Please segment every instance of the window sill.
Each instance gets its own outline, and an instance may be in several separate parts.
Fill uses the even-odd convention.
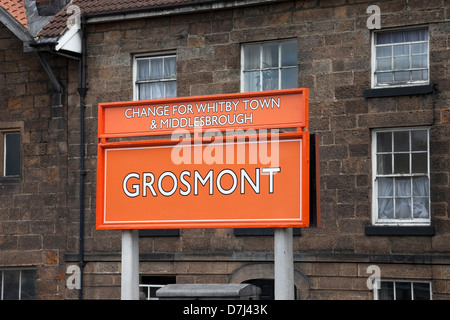
[[[430,84],[428,85],[413,86],[399,87],[390,87],[384,88],[368,89],[364,90],[364,97],[367,98],[391,97],[395,96],[416,95],[433,93],[434,89],[434,84]]]
[[[368,236],[435,236],[435,229],[434,225],[426,226],[375,226],[371,225],[365,227],[365,235]]]
[[[0,179],[0,183],[17,183],[21,182],[21,177],[19,176],[1,176]]]

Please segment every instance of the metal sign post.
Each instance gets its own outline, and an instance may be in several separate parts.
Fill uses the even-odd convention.
[[[274,235],[274,258],[275,300],[292,300],[295,298],[294,289],[294,275],[293,252],[293,228],[276,228]]]
[[[121,291],[121,300],[139,300],[139,239],[138,230],[122,230],[122,252]]]

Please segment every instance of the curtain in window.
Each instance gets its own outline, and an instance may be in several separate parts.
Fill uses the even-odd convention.
[[[415,177],[411,178],[378,178],[378,217],[381,219],[396,219],[429,218],[429,182],[427,177]]]
[[[139,94],[138,97],[139,100],[152,99],[156,99],[176,97],[176,58],[171,56],[169,57],[163,57],[144,59],[137,60],[137,78]]]
[[[263,90],[271,90],[278,89],[278,63],[279,59],[278,55],[279,45],[276,43],[269,43],[267,44],[263,44],[262,49],[262,66],[263,73],[262,71],[263,77]]]
[[[428,29],[421,29],[419,30],[408,30],[388,32],[383,32],[377,33],[376,40],[376,53],[375,77],[377,84],[402,83],[424,81],[428,80]]]
[[[427,177],[417,177],[413,179],[413,198],[414,218],[429,218],[429,181]]]
[[[393,203],[393,178],[378,178],[378,210],[380,219],[390,219],[394,218]]]
[[[406,30],[390,32],[384,32],[378,33],[377,38],[377,44],[381,44],[398,43],[406,42],[427,41],[428,39],[428,34],[427,29],[422,29],[418,30]]]

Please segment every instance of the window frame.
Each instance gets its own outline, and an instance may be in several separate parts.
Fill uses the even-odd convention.
[[[139,101],[139,84],[147,83],[170,82],[175,82],[177,90],[177,70],[176,68],[175,78],[163,78],[151,80],[146,80],[140,81],[137,79],[138,71],[137,64],[138,66],[138,60],[144,60],[148,59],[149,60],[153,59],[173,57],[177,62],[177,56],[175,51],[163,51],[165,52],[151,53],[147,53],[137,54],[133,56],[133,101]],[[153,98],[145,99],[146,100],[150,100]],[[177,92],[175,96],[177,96]]]
[[[240,50],[241,61],[240,70],[240,88],[241,92],[245,92],[245,75],[246,71],[252,70],[255,71],[259,71],[260,80],[264,76],[262,75],[265,71],[272,70],[278,70],[278,82],[277,89],[271,89],[274,90],[280,90],[281,88],[282,77],[281,76],[281,70],[286,69],[296,69],[296,75],[297,83],[294,88],[298,88],[298,42],[297,38],[288,38],[290,39],[270,40],[266,41],[250,42],[242,43]],[[263,68],[262,65],[263,61],[262,54],[263,54],[262,45],[267,44],[271,44],[275,42],[278,46],[278,67],[273,67]],[[260,47],[259,51],[260,59],[260,63],[259,68],[253,69],[245,70],[245,45],[259,45]],[[282,66],[281,63],[282,56],[281,53],[281,48],[282,44],[288,42],[296,42],[297,49],[296,56],[296,65]],[[263,81],[260,81],[259,88],[258,92],[263,91]]]
[[[37,275],[37,270],[34,268],[0,268],[0,301],[4,300],[4,294],[5,296],[4,289],[4,273],[5,271],[12,272],[10,271],[15,271],[19,272],[19,279],[17,283],[18,287],[18,299],[16,300],[24,300],[22,294],[23,290],[22,285],[24,284],[22,280],[24,270],[25,271],[34,271],[34,291],[32,294],[32,299],[36,299],[37,289],[36,285]]]
[[[395,28],[380,30],[373,30],[371,38],[371,88],[374,89],[399,88],[406,87],[425,86],[430,84],[430,32],[428,26],[412,26],[414,27],[399,28]],[[427,45],[427,55],[426,68],[419,68],[422,69],[426,69],[427,73],[427,80],[409,81],[405,82],[391,83],[382,83],[378,84],[376,80],[376,72],[377,60],[376,49],[378,45],[376,43],[376,39],[377,35],[383,33],[387,33],[401,31],[413,31],[416,30],[426,30],[428,37],[426,41]],[[414,68],[403,69],[410,71]],[[413,43],[412,41],[410,42],[403,42],[409,44]],[[392,73],[396,69],[391,69]],[[408,56],[411,57],[411,52]],[[395,57],[392,55],[392,59]],[[421,42],[426,42],[424,41],[418,41]]]
[[[23,171],[22,166],[22,159],[23,155],[22,148],[22,136],[21,129],[19,128],[4,129],[0,128],[0,168],[1,166],[0,178],[5,179],[16,179],[21,177]],[[7,154],[6,137],[10,134],[19,134],[19,143],[18,147],[19,155],[19,162],[18,166],[19,168],[19,173],[11,175],[12,174],[7,174],[6,160]]]
[[[396,298],[396,285],[400,283],[409,283],[411,287],[411,300],[415,300],[414,297],[414,284],[421,283],[428,284],[429,286],[430,299],[428,300],[433,300],[433,296],[432,283],[431,281],[423,280],[412,281],[410,280],[380,280],[378,284],[374,285],[373,290],[373,294],[374,300],[380,300],[381,289],[381,284],[384,283],[392,283],[393,285],[393,300],[399,300],[397,299]],[[380,286],[378,289],[377,285],[379,285]]]
[[[431,226],[431,216],[430,167],[430,127],[426,126],[421,127],[410,127],[388,128],[381,128],[372,130],[372,182],[372,225],[377,226]],[[408,132],[411,137],[411,131],[427,130],[427,149],[426,153],[427,157],[427,162],[426,173],[394,173],[393,170],[391,174],[378,174],[377,155],[377,133],[384,132],[392,132],[392,142],[393,140],[394,132]],[[378,218],[379,214],[378,209],[378,182],[379,178],[403,178],[422,177],[428,177],[428,218],[413,218],[408,219],[390,218],[386,219]],[[412,212],[414,215],[413,204],[414,196],[412,192],[410,196],[411,202]],[[409,166],[411,172],[412,170],[412,158],[410,155],[409,160]],[[411,155],[413,152],[410,147],[407,154]],[[394,154],[393,145],[390,153]],[[394,157],[392,157],[392,164],[394,161]],[[395,199],[394,195],[391,196]]]

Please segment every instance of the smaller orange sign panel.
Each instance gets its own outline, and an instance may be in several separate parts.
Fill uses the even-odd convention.
[[[307,227],[309,223],[309,132],[302,132],[284,136],[279,140],[264,140],[248,139],[229,142],[223,138],[207,144],[190,139],[176,145],[159,145],[149,142],[145,146],[105,148],[99,151],[97,217],[97,229],[173,228],[268,227]]]
[[[99,104],[99,138],[125,137],[151,135],[170,134],[177,130],[186,130],[191,132],[198,128],[203,130],[212,129],[224,130],[229,129],[250,129],[297,127],[306,127],[308,120],[308,89],[288,89],[253,93],[240,93],[225,95],[216,95],[155,100],[106,103]]]

